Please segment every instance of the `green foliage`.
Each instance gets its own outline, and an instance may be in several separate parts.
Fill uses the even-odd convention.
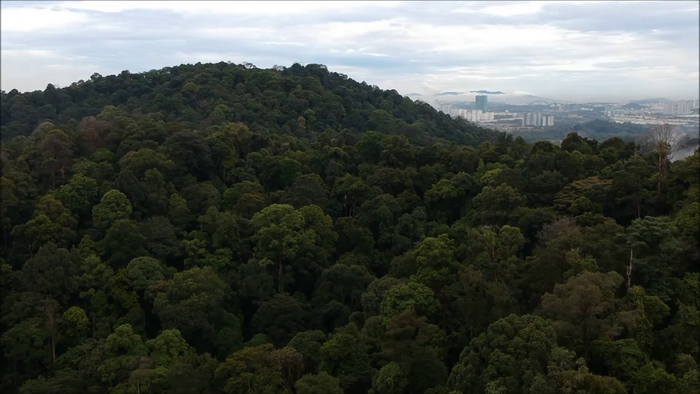
[[[557,346],[555,330],[543,319],[530,315],[519,316],[511,315],[491,324],[486,332],[473,339],[460,355],[458,363],[454,366],[448,380],[450,388],[459,392],[527,392],[533,384],[544,386],[537,392],[550,386],[546,379],[548,364]],[[539,384],[543,379],[545,384]]]
[[[400,284],[390,288],[384,294],[384,298],[380,306],[380,314],[386,318],[390,318],[403,312],[408,309],[412,309],[420,316],[432,317],[439,309],[439,303],[434,298],[433,291],[428,287],[417,282],[412,281],[405,284]]]
[[[611,131],[636,132],[631,126],[593,122],[560,135],[561,146],[544,141],[528,144],[523,138],[492,132],[435,111],[430,105],[356,81],[315,64],[267,69],[221,62],[178,66],[136,74],[127,72],[33,92],[1,91],[0,258],[0,388],[3,393],[202,393],[347,393],[443,394],[466,393],[697,393],[700,388],[700,259],[698,153],[683,160],[662,163],[616,137],[599,143],[589,137]]]
[[[343,394],[343,390],[340,386],[339,380],[325,372],[321,372],[318,374],[308,374],[301,377],[295,384],[297,394]]]
[[[117,190],[110,190],[102,196],[100,203],[94,206],[92,212],[93,224],[97,229],[106,230],[119,220],[128,219],[132,212],[132,206],[131,204],[125,195]]]

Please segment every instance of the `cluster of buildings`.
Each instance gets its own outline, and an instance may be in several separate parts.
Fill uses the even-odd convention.
[[[699,122],[698,107],[698,100],[681,100],[677,101],[670,101],[646,103],[635,107],[616,105],[606,105],[604,113],[605,117],[611,121],[619,123],[650,124],[667,124],[697,127]]]
[[[495,113],[491,112],[484,112],[480,109],[475,110],[459,109],[457,115],[457,116],[462,118],[468,121],[475,122],[493,121],[494,119]]]
[[[668,102],[663,103],[663,114],[668,115],[685,115],[692,114],[697,107],[697,100],[684,100],[680,101],[676,101]]]
[[[522,117],[522,126],[528,126],[543,127],[554,126],[554,115],[547,114],[533,113],[524,113]]]
[[[441,111],[446,114],[452,115],[453,113],[453,109],[452,104],[448,103],[438,103],[439,109]]]
[[[439,110],[449,115],[459,117],[472,122],[483,122],[494,121],[495,114],[492,112],[486,112],[488,103],[487,95],[477,95],[475,101],[475,105],[476,109],[455,108],[449,103],[438,103]]]
[[[553,106],[560,112],[575,112],[582,111],[585,107],[581,104],[573,103],[575,104],[558,104],[550,105],[550,107]]]

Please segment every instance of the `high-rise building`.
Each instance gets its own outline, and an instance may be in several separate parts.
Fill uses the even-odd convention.
[[[484,112],[481,110],[460,110],[460,115],[458,115],[468,121],[474,122],[489,121],[493,121],[495,118],[495,114],[492,112]]]
[[[476,109],[479,109],[485,112],[487,110],[488,96],[486,95],[477,95],[475,99],[475,105]]]
[[[663,113],[667,115],[684,115],[691,114],[693,110],[693,102],[689,100],[682,100],[684,101],[665,102],[663,105]]]
[[[522,126],[535,126],[539,127],[554,126],[554,115],[535,113],[523,113],[522,118],[522,123],[521,121]]]
[[[609,118],[613,116],[613,113],[614,107],[610,106],[605,106],[605,116]]]
[[[693,102],[689,100],[685,100],[683,101],[677,101],[676,104],[676,109],[678,114],[686,115],[687,114],[691,114],[693,111]]]
[[[540,124],[539,125],[543,127],[552,126],[554,126],[554,116],[552,115],[543,115],[541,118]]]
[[[446,114],[450,115],[452,112],[452,105],[447,103],[441,103],[440,106],[440,110]]]
[[[523,116],[523,122],[525,126],[539,126],[539,114],[537,113],[524,113]]]
[[[666,114],[673,114],[675,109],[673,103],[674,102],[665,102],[663,106],[663,113]]]

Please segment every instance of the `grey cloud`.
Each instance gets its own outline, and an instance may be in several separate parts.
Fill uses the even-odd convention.
[[[698,4],[689,2],[643,3],[593,3],[588,4],[544,3],[539,12],[508,17],[486,14],[484,10],[495,5],[522,6],[522,2],[409,2],[388,9],[351,8],[342,12],[324,11],[277,15],[191,13],[146,9],[117,12],[79,11],[89,17],[85,23],[63,29],[28,31],[2,31],[2,49],[55,51],[56,58],[27,58],[39,71],[33,85],[16,75],[22,68],[23,60],[14,57],[11,64],[3,62],[2,84],[28,89],[41,88],[49,82],[70,83],[75,74],[45,68],[51,64],[75,65],[77,70],[84,70],[87,78],[94,71],[107,74],[127,69],[136,72],[187,62],[228,60],[236,62],[248,61],[262,67],[295,62],[320,63],[338,67],[350,76],[400,92],[416,92],[430,84],[437,92],[467,91],[469,86],[489,84],[496,91],[526,90],[563,98],[582,98],[605,91],[609,94],[682,96],[697,95],[698,22],[696,13],[682,11]],[[563,29],[577,34],[565,40],[553,40],[550,46],[547,35],[513,46],[503,40],[518,39],[517,35],[492,37],[480,32],[480,27],[488,27],[491,35],[515,26],[526,34],[534,26]],[[17,7],[40,7],[58,9],[63,5],[59,2],[2,3],[2,10]],[[624,35],[635,38],[621,51],[606,40]],[[365,23],[376,28],[330,29],[328,24]],[[236,33],[206,37],[205,29],[241,29]],[[465,6],[475,11],[467,14],[454,11]],[[401,29],[386,26],[388,20],[395,20]],[[460,35],[466,27],[472,36]],[[95,70],[87,71],[85,65],[96,66]]]
[[[464,92],[441,92],[434,95],[437,96],[449,96],[462,95],[466,93]]]

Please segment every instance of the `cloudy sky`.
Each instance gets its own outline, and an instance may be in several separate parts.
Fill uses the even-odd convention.
[[[699,94],[699,1],[660,2],[636,1],[614,2],[415,2],[249,2],[119,1],[100,2],[2,1],[1,6],[1,89],[26,91],[45,88],[47,82],[64,86],[98,72],[104,76],[126,70],[137,72],[185,63],[229,61],[249,62],[263,68],[279,65],[289,66],[295,62],[325,64],[331,70],[404,94],[417,93],[429,95],[445,91],[499,90],[509,94],[530,93],[538,96],[568,100],[624,100],[657,97],[676,99],[697,99]]]

